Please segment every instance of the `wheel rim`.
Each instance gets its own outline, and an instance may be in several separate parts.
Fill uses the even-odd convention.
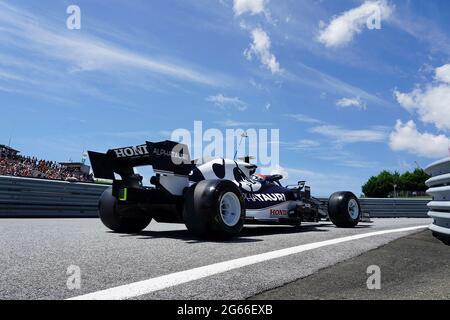
[[[348,211],[352,219],[355,220],[358,218],[359,214],[359,207],[357,201],[354,199],[350,199],[350,200],[348,203]]]
[[[241,209],[240,201],[236,194],[232,192],[226,192],[222,197],[220,201],[220,214],[223,221],[226,225],[232,227],[236,225],[240,219]]]

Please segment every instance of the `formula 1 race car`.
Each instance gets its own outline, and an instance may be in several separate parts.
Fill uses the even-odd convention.
[[[244,223],[293,225],[297,226],[304,222],[315,222],[327,217],[338,227],[349,228],[357,225],[361,217],[360,205],[356,196],[350,192],[337,192],[331,195],[327,205],[315,198],[311,197],[310,187],[306,186],[304,181],[300,181],[294,186],[282,186],[280,181],[283,177],[279,175],[266,175],[256,174],[257,166],[250,163],[248,156],[243,162],[220,158],[198,165],[191,159],[186,145],[170,141],[156,143],[148,142],[142,145],[108,150],[106,154],[88,151],[95,178],[114,180],[111,188],[106,189],[99,200],[99,215],[104,225],[115,232],[128,233],[136,233],[146,228],[153,218],[158,222],[173,223],[184,223],[191,232],[197,236],[226,238],[238,235],[243,227]],[[155,174],[150,180],[152,187],[143,187],[142,176],[134,173],[134,167],[151,165]]]

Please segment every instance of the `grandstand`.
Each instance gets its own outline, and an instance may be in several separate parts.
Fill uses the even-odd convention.
[[[9,146],[4,145],[0,144],[0,157],[12,156],[16,156],[20,151],[14,149]]]
[[[0,175],[36,178],[55,180],[86,182],[92,182],[94,177],[90,173],[90,167],[83,163],[73,162],[61,162],[51,161],[34,157],[19,155],[20,151],[5,145],[0,145]]]

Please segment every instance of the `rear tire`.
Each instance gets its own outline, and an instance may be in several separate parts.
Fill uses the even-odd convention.
[[[99,216],[103,224],[108,228],[115,232],[122,233],[138,233],[147,227],[153,218],[147,215],[137,205],[119,205],[116,197],[112,196],[112,188],[110,187],[104,191],[99,201],[98,210]],[[133,211],[134,216],[137,212],[142,213],[142,217],[124,217],[121,215],[128,211]]]
[[[243,196],[238,187],[232,182],[228,180],[203,180],[187,189],[185,193],[185,205],[183,213],[183,217],[188,230],[197,236],[211,238],[230,238],[238,235],[241,231],[243,227],[245,218],[245,205]]]
[[[353,193],[349,192],[336,192],[330,196],[328,203],[328,211],[329,217],[332,222],[336,227],[341,228],[351,228],[356,226],[359,222],[362,214],[361,209],[359,202],[357,198]]]

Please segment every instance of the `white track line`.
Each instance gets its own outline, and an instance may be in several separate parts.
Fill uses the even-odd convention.
[[[405,228],[386,230],[361,234],[301,245],[246,257],[235,259],[192,269],[174,273],[128,284],[115,287],[108,289],[74,297],[67,300],[119,300],[132,298],[185,283],[189,282],[243,267],[266,261],[291,255],[327,246],[374,236],[411,231],[427,228],[428,225],[409,227]]]

